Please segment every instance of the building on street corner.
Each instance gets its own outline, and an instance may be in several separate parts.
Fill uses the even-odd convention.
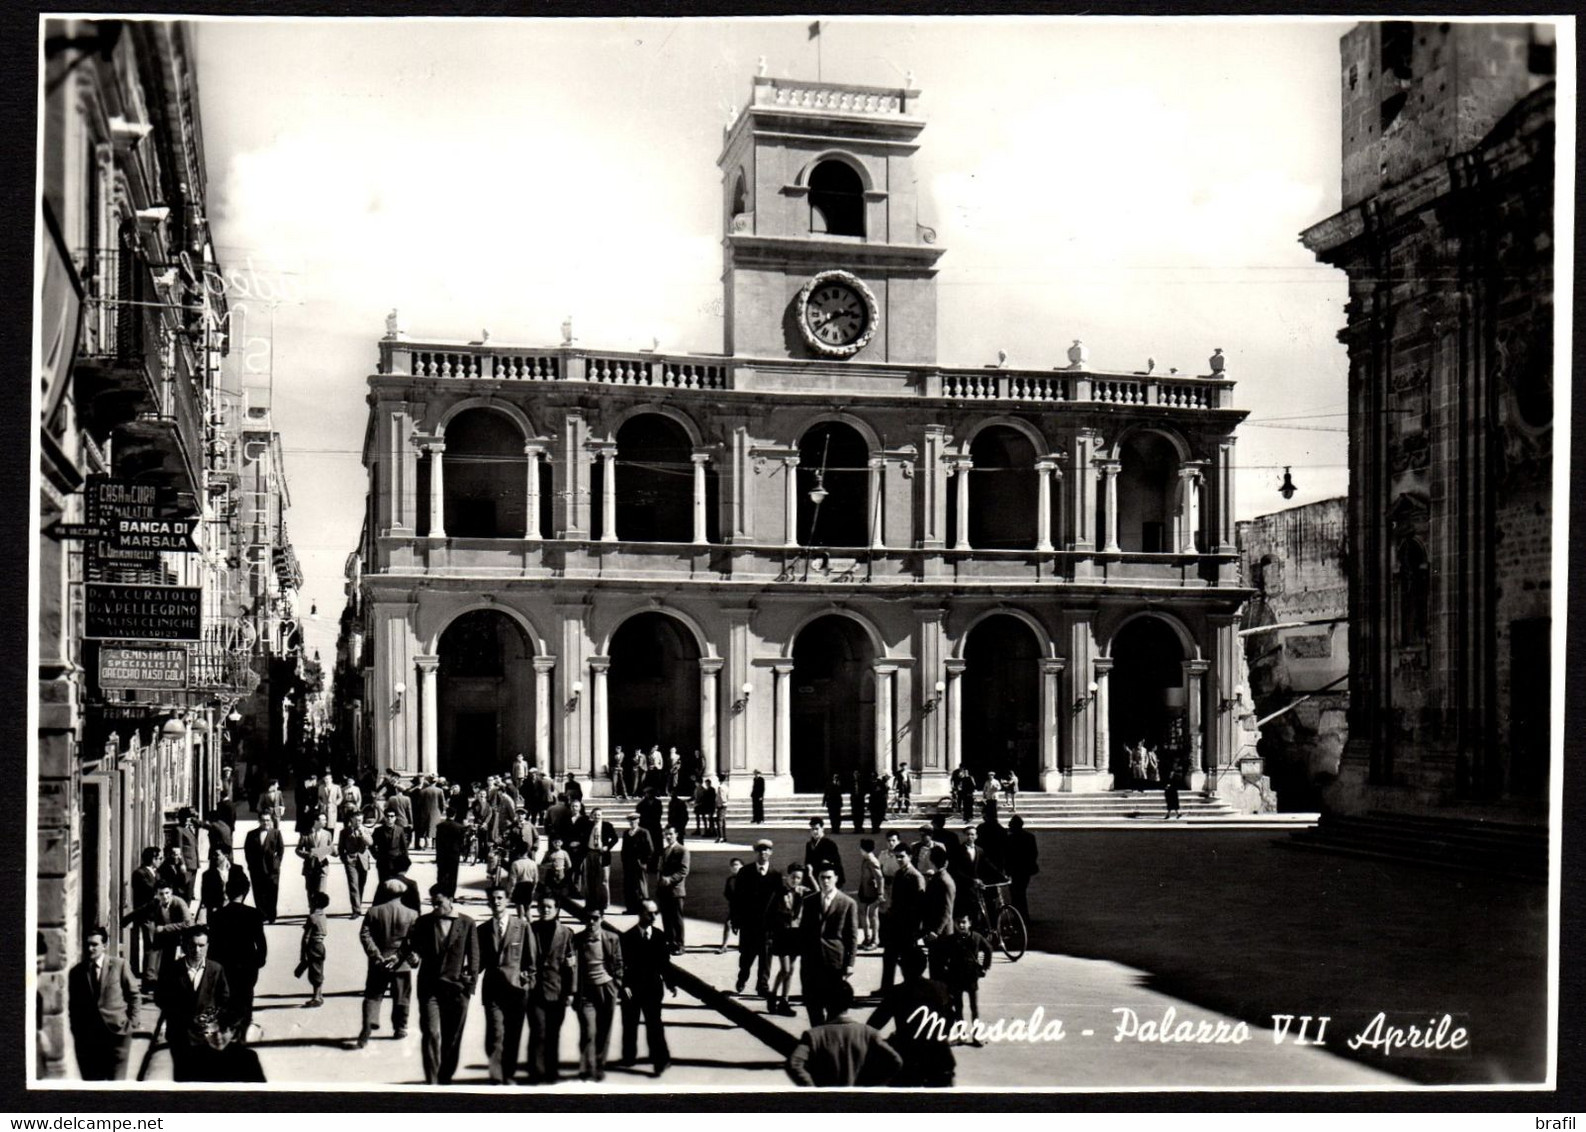
[[[130,878],[143,847],[164,845],[181,810],[212,808],[256,709],[250,706],[275,645],[264,631],[248,562],[252,519],[243,492],[251,450],[245,394],[227,375],[233,317],[209,227],[203,139],[190,34],[180,22],[49,20],[45,27],[39,259],[42,263],[37,347],[39,430],[37,830],[35,872],[39,964],[36,1073],[47,1078],[69,1075],[65,971],[80,958],[87,929],[106,926],[113,954],[132,955]],[[267,510],[285,503],[278,475],[273,487]],[[291,555],[282,526],[271,550]]]
[[[912,167],[926,124],[920,90],[760,78],[724,133],[720,162],[725,351],[708,355],[605,351],[580,344],[569,318],[559,344],[537,347],[412,339],[393,310],[370,383],[363,457],[370,483],[361,542],[348,564],[349,598],[340,683],[362,692],[365,749],[378,767],[468,781],[506,769],[515,755],[605,793],[615,748],[700,751],[708,773],[740,781],[761,770],[773,795],[819,794],[833,776],[908,767],[925,795],[942,793],[954,768],[1014,773],[1025,791],[1104,791],[1132,786],[1128,748],[1145,741],[1188,784],[1252,805],[1237,759],[1256,751],[1238,627],[1249,588],[1240,582],[1234,535],[1235,381],[1211,345],[1205,373],[1115,372],[1092,366],[1084,343],[1066,341],[1038,364],[951,368],[937,364],[937,242]]]

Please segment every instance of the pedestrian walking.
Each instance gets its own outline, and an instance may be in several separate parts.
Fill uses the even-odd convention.
[[[430,888],[432,911],[417,919],[403,944],[409,962],[418,961],[417,987],[422,1039],[421,1052],[426,1084],[450,1085],[459,1060],[463,1028],[469,1003],[477,986],[480,968],[480,953],[476,920],[458,913],[451,898],[437,885]]]
[[[799,923],[803,899],[808,893],[804,883],[805,867],[795,862],[783,873],[781,889],[773,893],[767,903],[764,916],[767,957],[776,959],[777,967],[771,979],[766,1000],[766,1013],[795,1016],[789,1000],[793,974],[797,964],[801,946]]]
[[[403,880],[392,878],[382,881],[374,904],[366,914],[360,932],[360,941],[368,960],[364,993],[362,1026],[357,1041],[358,1048],[364,1047],[379,1020],[381,1004],[388,991],[392,999],[393,1038],[406,1038],[411,990],[411,973],[404,954],[405,939],[418,917],[417,913],[403,900],[407,887]]]
[[[659,911],[655,900],[645,900],[639,906],[638,923],[621,937],[624,978],[621,996],[623,1030],[621,1066],[631,1066],[637,1061],[638,1033],[641,1023],[645,1029],[647,1050],[655,1077],[661,1077],[671,1062],[662,1013],[663,989],[675,996],[677,992],[672,971],[670,946],[657,924]]]
[[[859,945],[860,950],[870,950],[880,946],[880,904],[884,889],[884,878],[881,863],[876,853],[876,844],[872,838],[863,838],[860,842],[860,872],[857,893],[859,903],[861,939]]]
[[[141,996],[129,963],[108,953],[108,929],[95,925],[86,935],[83,960],[70,970],[67,982],[69,1023],[80,1074],[84,1081],[125,1080],[131,1035],[139,1029]]]
[[[819,817],[809,819],[810,835],[806,845],[804,858],[807,874],[812,879],[818,875],[819,869],[823,866],[829,865],[835,870],[838,888],[842,888],[846,880],[839,850],[835,842],[826,837],[824,824]]]
[[[568,1005],[577,990],[577,960],[572,933],[559,922],[559,908],[554,896],[546,892],[539,899],[540,917],[532,926],[537,966],[535,983],[529,993],[528,1007],[529,1039],[529,1083],[534,1084],[555,1084],[559,1079],[560,1036]]]
[[[893,849],[895,869],[891,882],[886,911],[881,918],[883,951],[881,985],[878,992],[884,995],[893,985],[894,974],[904,953],[918,949],[921,930],[921,918],[925,879],[912,862],[909,847],[899,840]]]
[[[681,838],[676,828],[668,827],[663,833],[663,848],[657,872],[657,901],[665,932],[674,954],[682,954],[685,947],[685,932],[684,911],[687,888],[686,882],[690,869],[690,852],[681,842]]]
[[[315,892],[309,896],[309,912],[305,920],[300,942],[299,961],[293,973],[296,978],[307,977],[311,991],[310,998],[303,1005],[306,1009],[324,1006],[323,987],[325,975],[325,961],[327,954],[328,923],[326,911],[331,903],[327,892]]]
[[[199,920],[206,923],[210,915],[226,903],[226,883],[232,868],[230,859],[219,847],[209,851],[209,864],[202,877],[199,887]]]
[[[371,835],[374,860],[378,881],[382,884],[396,876],[405,875],[411,865],[411,859],[408,852],[409,834],[401,824],[399,814],[389,807],[382,814],[381,824],[375,827]]]
[[[373,870],[372,839],[361,823],[361,819],[356,811],[348,811],[337,838],[337,854],[343,866],[348,888],[351,918],[359,918],[362,914],[363,894],[368,875]]]
[[[623,879],[623,901],[626,912],[636,914],[640,903],[648,896],[647,877],[648,862],[655,856],[656,844],[651,839],[651,833],[641,826],[641,816],[637,811],[627,814],[628,828],[621,836],[620,851]]]
[[[755,859],[735,874],[729,906],[729,914],[739,936],[739,957],[736,993],[743,994],[751,971],[758,965],[756,992],[762,996],[769,996],[769,974],[770,956],[767,952],[766,937],[766,909],[769,902],[783,888],[781,874],[771,865],[774,844],[766,838],[755,842]]]
[[[279,823],[272,810],[264,808],[259,817],[258,826],[247,834],[244,840],[244,856],[252,885],[255,904],[267,924],[276,922],[281,863],[284,857],[284,842],[278,828]]]
[[[455,814],[449,814],[437,825],[434,841],[436,862],[437,884],[455,898],[461,861],[469,835],[469,826]]]
[[[751,823],[757,825],[763,824],[765,820],[765,811],[764,807],[766,787],[764,778],[760,770],[755,770],[751,790]]]
[[[847,1017],[854,998],[852,988],[843,982],[832,989],[830,1018],[804,1033],[787,1059],[787,1073],[798,1085],[806,1087],[847,1087],[885,1085],[902,1066],[902,1058],[880,1034],[865,1023]]]
[[[919,947],[906,947],[900,952],[899,967],[904,981],[884,992],[881,1004],[866,1022],[870,1027],[883,1032],[889,1022],[896,1024],[887,1039],[904,1064],[890,1082],[895,1087],[952,1087],[957,1067],[951,1046],[950,1028],[953,1011],[951,995],[945,983],[926,976],[927,958],[925,950]]]
[[[717,843],[724,843],[727,839],[727,823],[730,789],[728,777],[724,775],[717,785],[713,832]]]
[[[734,897],[737,878],[743,867],[743,860],[738,857],[732,857],[729,862],[727,876],[724,883],[723,897],[727,913],[724,918],[721,942],[717,950],[718,955],[726,953],[731,936],[738,929],[733,917]]]
[[[989,970],[992,959],[991,947],[985,936],[971,926],[971,915],[966,912],[957,916],[956,931],[945,945],[945,981],[952,996],[957,1017],[970,1024],[970,1045],[978,1047],[984,1045],[974,1028],[979,1019],[978,994],[980,980]],[[962,1005],[967,999],[968,1013],[967,1019]]]
[[[834,775],[830,784],[826,789],[823,795],[823,805],[827,812],[832,832],[839,832],[841,828],[842,813],[844,801],[842,784],[839,776]]]
[[[605,924],[603,908],[590,908],[587,926],[577,941],[576,1005],[579,1018],[580,1080],[604,1081],[612,1027],[619,1004],[624,977],[621,938]]]
[[[1164,784],[1165,820],[1182,817],[1180,809],[1179,786],[1175,775],[1170,774]]]
[[[802,970],[801,980],[806,1008],[812,1027],[827,1021],[833,1002],[838,1000],[837,984],[852,980],[857,950],[858,910],[855,900],[838,890],[836,870],[828,864],[820,867],[816,874],[819,889],[804,898],[800,923]]]
[[[526,921],[511,912],[507,891],[493,886],[485,894],[491,917],[479,930],[481,989],[486,1021],[485,1041],[491,1082],[500,1085],[510,1084],[515,1080],[527,1008],[527,997],[535,982],[536,958],[532,934]]]
[[[1039,872],[1038,855],[1038,846],[1034,835],[1024,828],[1024,818],[1015,814],[1009,821],[1004,854],[1005,868],[1010,880],[1010,901],[1027,922],[1034,922],[1029,909],[1027,896],[1030,879]]]
[[[302,860],[302,869],[306,891],[309,896],[325,890],[326,881],[332,849],[332,839],[326,828],[324,815],[315,814],[308,832],[300,838],[295,850],[296,855]]]
[[[253,1018],[255,987],[268,958],[268,949],[263,916],[257,908],[245,902],[251,887],[248,876],[239,865],[229,869],[225,893],[228,901],[209,915],[210,941],[209,957],[220,965],[225,972],[231,997],[232,1014],[236,1020],[239,1039],[245,1041]]]

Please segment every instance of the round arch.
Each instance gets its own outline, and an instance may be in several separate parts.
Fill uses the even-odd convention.
[[[872,455],[878,453],[884,449],[883,440],[875,428],[863,418],[848,412],[837,410],[814,411],[806,416],[796,418],[796,423],[789,431],[787,443],[796,446],[805,434],[821,424],[834,423],[845,425],[857,432]]]
[[[998,415],[977,421],[963,437],[958,446],[958,455],[969,456],[974,440],[983,432],[994,427],[1003,427],[1010,428],[1022,434],[1034,447],[1037,460],[1052,452],[1046,438],[1035,425],[1021,417],[1009,415]]]
[[[609,419],[607,438],[614,441],[621,427],[636,417],[644,415],[657,415],[665,417],[682,428],[692,446],[701,447],[705,445],[701,429],[689,415],[673,406],[657,402],[646,402],[628,407]]]
[[[1104,445],[1101,453],[1105,458],[1120,459],[1124,446],[1132,439],[1142,434],[1153,434],[1165,440],[1173,447],[1177,460],[1181,463],[1193,459],[1192,450],[1187,440],[1176,430],[1156,425],[1132,425],[1124,430],[1115,437],[1110,445]]]
[[[877,698],[881,694],[874,666],[881,656],[864,621],[830,609],[806,621],[790,639],[787,650],[794,663],[790,683],[790,769],[795,793],[822,793],[836,781],[846,792],[875,767]]]
[[[696,648],[701,657],[719,656],[699,621],[692,615],[677,607],[656,601],[642,601],[618,609],[607,618],[605,631],[593,635],[598,647],[597,655],[609,656],[612,641],[625,622],[645,613],[657,613],[665,615],[681,623],[691,634]]]
[[[802,631],[815,621],[827,616],[838,616],[847,618],[855,622],[867,636],[874,658],[879,661],[886,659],[891,655],[884,638],[872,622],[861,614],[846,608],[833,605],[809,613],[796,623],[788,635],[781,654],[784,658],[791,659],[795,642]]]
[[[1055,645],[1047,628],[1030,612],[1019,607],[1007,606],[987,609],[975,616],[964,628],[953,643],[951,656],[956,659],[963,659],[966,642],[975,628],[988,619],[998,616],[1009,616],[1021,621],[1035,634],[1041,656],[1048,658],[1056,657]]]
[[[1122,617],[1103,638],[1100,634],[1100,656],[1111,657],[1114,642],[1121,631],[1131,623],[1144,619],[1154,619],[1165,623],[1177,637],[1187,660],[1202,659],[1198,642],[1188,626],[1177,616],[1161,610],[1140,610]]]
[[[504,614],[516,622],[528,638],[533,656],[549,655],[545,637],[531,615],[515,607],[498,602],[477,600],[448,610],[430,632],[419,635],[428,655],[437,655],[440,639],[447,629],[462,616],[480,610],[487,610]]]
[[[537,435],[528,415],[515,404],[491,397],[472,397],[452,404],[443,413],[434,427],[436,437],[444,438],[446,428],[454,418],[465,412],[480,409],[492,410],[508,417],[517,425],[526,444]]]
[[[1041,661],[1044,655],[1044,634],[1030,619],[997,609],[978,619],[963,635],[961,647],[964,668],[960,677],[962,765],[981,783],[988,774],[1015,775],[1022,790],[1039,789],[1039,742],[1042,730]]]
[[[1098,752],[1097,764],[1112,772],[1115,789],[1159,788],[1171,777],[1188,771],[1194,745],[1189,726],[1192,716],[1188,695],[1193,685],[1185,676],[1185,662],[1198,659],[1193,638],[1179,619],[1151,610],[1123,618],[1108,638],[1104,654],[1113,661],[1109,682],[1108,752]],[[1206,726],[1205,712],[1201,712],[1201,725]]]
[[[820,166],[828,162],[835,161],[846,165],[856,173],[865,192],[875,191],[874,180],[864,162],[848,151],[833,148],[821,152],[815,155],[800,168],[794,180],[794,185],[808,189],[811,174]]]
[[[671,751],[674,747],[683,761],[702,749],[702,673],[699,661],[705,654],[692,627],[669,608],[638,609],[615,626],[605,647],[608,660],[606,708],[607,738],[613,749],[595,752],[596,766],[610,766],[616,746],[628,752],[661,748],[667,770],[671,769]],[[684,761],[684,768],[696,765],[693,761]]]
[[[536,654],[534,637],[525,620],[502,607],[485,604],[453,615],[436,638],[436,735],[438,742],[436,770],[450,781],[468,784],[507,770],[516,754],[532,752],[537,727],[532,660]]]
[[[876,449],[867,433],[847,421],[834,418],[814,422],[799,434],[797,444],[801,460],[796,470],[797,494],[797,544],[839,548],[862,548],[871,544],[874,521],[871,465]]]

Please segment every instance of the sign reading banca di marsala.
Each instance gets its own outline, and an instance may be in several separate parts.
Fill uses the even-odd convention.
[[[103,645],[99,651],[99,687],[106,690],[119,689],[185,690],[188,686],[188,652],[183,646],[151,646]]]
[[[201,639],[201,587],[105,583],[86,583],[85,639],[131,640],[168,640],[197,641]]]

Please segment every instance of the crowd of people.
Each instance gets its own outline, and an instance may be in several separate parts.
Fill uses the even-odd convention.
[[[356,781],[320,773],[296,784],[294,846],[307,906],[293,974],[308,984],[303,1008],[323,1006],[332,899],[327,878],[339,862],[365,963],[361,1028],[348,1044],[364,1047],[379,1028],[384,1001],[391,999],[390,1034],[406,1038],[416,990],[424,1079],[446,1085],[457,1069],[464,1021],[476,992],[484,1004],[489,1075],[497,1082],[555,1083],[560,1036],[569,1011],[579,1023],[580,1078],[603,1080],[613,1028],[621,1025],[621,1066],[637,1062],[640,1033],[657,1077],[671,1062],[661,1010],[664,992],[677,993],[672,960],[684,951],[691,839],[726,840],[725,812],[713,783],[685,761],[651,755],[617,761],[632,809],[613,823],[570,775],[562,782],[515,759],[510,772],[464,788],[433,776]],[[898,1063],[882,1075],[898,1084],[951,1084],[952,1044],[901,1026],[922,1002],[939,1004],[945,1019],[978,1019],[978,982],[991,963],[985,930],[1003,884],[1026,917],[1028,880],[1038,871],[1035,842],[1015,814],[1004,826],[994,794],[981,799],[981,821],[954,832],[940,812],[909,841],[896,831],[860,839],[858,859],[846,861],[822,818],[811,819],[803,849],[784,863],[768,838],[755,842],[752,862],[731,859],[721,951],[737,935],[738,997],[752,976],[767,1013],[793,1016],[794,981],[811,1027],[792,1075],[826,1084],[827,1027],[848,1027],[843,1045],[856,1039],[852,977],[858,952],[881,952],[882,973],[869,1028],[900,1022],[887,1047]],[[266,781],[255,798],[257,820],[235,857],[235,805],[225,796],[205,818],[183,810],[166,849],[148,848],[132,881],[134,944],[129,964],[105,957],[106,931],[93,931],[73,985],[72,1026],[85,1079],[121,1078],[142,1002],[150,996],[160,1012],[176,1080],[263,1080],[251,1042],[254,988],[270,957],[264,927],[279,920],[287,806],[279,781]],[[868,816],[873,829],[908,797],[906,785],[860,775],[846,792],[856,830]],[[488,917],[481,920],[457,907],[462,865],[483,866]],[[412,872],[415,851],[433,852],[436,877],[425,910]],[[637,924],[619,935],[604,922],[616,899]],[[588,926],[576,933],[562,920],[564,909],[575,908]],[[201,831],[207,841],[207,868],[197,867]],[[613,859],[620,868],[620,893],[612,892]]]

